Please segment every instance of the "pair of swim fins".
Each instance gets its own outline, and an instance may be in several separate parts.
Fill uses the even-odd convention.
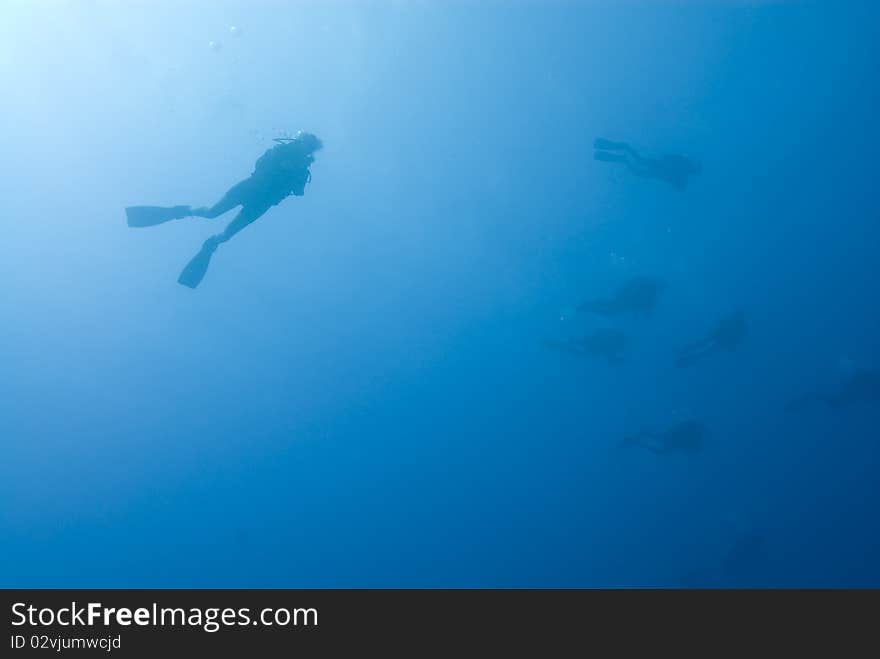
[[[192,208],[184,205],[171,207],[145,206],[133,206],[125,208],[128,226],[137,228],[155,226],[173,220],[186,218],[192,215]]]
[[[632,152],[631,146],[624,142],[617,142],[602,138],[596,138],[594,141],[594,159],[606,162],[627,162],[627,154]],[[619,152],[624,153],[612,153],[612,151]]]

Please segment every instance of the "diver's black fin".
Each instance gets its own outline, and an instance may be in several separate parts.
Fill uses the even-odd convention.
[[[153,226],[173,220],[185,218],[191,215],[191,206],[185,206],[163,207],[151,206],[134,206],[125,208],[128,226],[133,227],[144,227]]]
[[[594,141],[594,149],[613,150],[622,150],[629,151],[631,147],[626,142],[617,142],[603,138],[596,138]]]
[[[626,162],[628,158],[624,155],[606,152],[604,151],[594,151],[594,159],[599,161],[610,162]]]
[[[203,279],[210,264],[211,258],[217,246],[209,244],[205,244],[199,252],[190,261],[181,272],[178,279],[178,283],[193,289],[197,287]]]
[[[679,351],[676,363],[677,367],[687,367],[696,363],[718,349],[716,343],[709,341],[701,340],[685,347]]]
[[[624,448],[638,446],[642,446],[642,440],[647,437],[650,437],[650,433],[645,430],[641,430],[640,432],[626,437],[618,443],[618,447]]]

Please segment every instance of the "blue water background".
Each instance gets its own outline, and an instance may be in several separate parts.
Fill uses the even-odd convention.
[[[54,2],[11,0],[0,6],[0,282],[0,587],[267,587],[880,586],[878,404],[785,414],[784,402],[805,390],[832,388],[851,368],[880,367],[877,268],[880,210],[877,182],[880,9],[872,2]],[[123,207],[135,204],[209,204],[246,175],[274,137],[303,128],[324,138],[306,194],[276,207],[220,250],[202,286],[189,291],[174,280],[203,240],[229,220],[193,219],[140,231],[126,227]],[[700,160],[704,170],[683,193],[591,158],[596,136],[627,140],[647,153],[682,153]],[[644,273],[669,284],[653,314],[607,322],[572,311],[577,304]],[[702,419],[712,430],[702,453],[660,456],[616,446],[624,436],[689,418]],[[739,350],[678,370],[675,351],[737,306],[746,311],[750,333]],[[632,355],[620,366],[555,354],[540,343],[610,325],[630,334]],[[728,561],[743,537],[760,537],[760,549]]]

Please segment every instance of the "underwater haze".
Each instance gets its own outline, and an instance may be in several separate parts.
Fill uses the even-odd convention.
[[[880,419],[878,318],[880,7],[870,1],[365,2],[6,0],[0,6],[0,191],[4,200],[0,250],[0,586],[5,587],[880,587]],[[143,229],[126,225],[127,206],[213,205],[273,145],[303,129],[322,139],[304,195],[287,198],[219,249],[197,289],[176,283],[184,264],[233,217],[189,218]],[[685,186],[662,177],[680,162],[697,163]]]

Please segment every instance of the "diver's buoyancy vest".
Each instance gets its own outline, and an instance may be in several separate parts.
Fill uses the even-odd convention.
[[[265,152],[256,162],[251,176],[265,185],[267,194],[272,197],[286,197],[294,190],[305,185],[310,178],[309,166],[313,160],[310,154],[303,154],[296,144],[287,143],[275,146]]]
[[[307,169],[313,160],[309,154],[304,154],[297,144],[291,143],[277,145],[269,149],[255,162],[253,175],[262,175],[270,172],[274,174],[280,170],[291,171],[297,169]]]

